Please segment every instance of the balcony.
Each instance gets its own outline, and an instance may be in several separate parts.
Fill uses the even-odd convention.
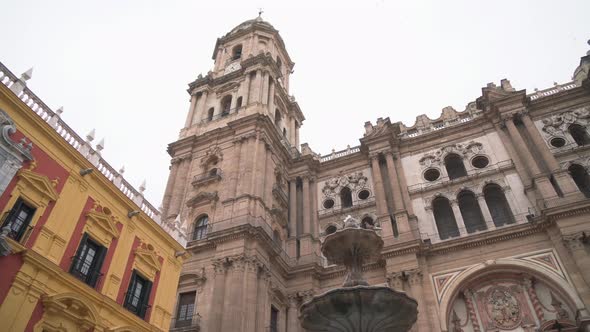
[[[170,332],[197,332],[201,331],[200,325],[201,323],[201,317],[197,312],[191,316],[181,317],[177,317],[172,319],[171,323]]]
[[[208,184],[212,182],[219,181],[222,179],[222,174],[221,169],[217,168],[212,168],[209,172],[201,174],[194,176],[192,181],[191,183],[195,188],[201,186]]]
[[[288,195],[282,187],[274,183],[272,191],[274,197],[286,207],[288,207],[289,203]]]

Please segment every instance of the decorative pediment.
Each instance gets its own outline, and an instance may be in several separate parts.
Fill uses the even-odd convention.
[[[86,225],[86,229],[89,234],[91,234],[94,239],[97,240],[106,247],[109,246],[113,238],[118,238],[120,233],[115,222],[112,217],[106,214],[101,212],[91,211],[86,214],[88,221]]]
[[[434,167],[438,167],[442,165],[444,158],[449,154],[456,154],[463,158],[482,153],[484,153],[483,145],[479,142],[475,141],[470,141],[467,143],[455,143],[446,145],[437,150],[428,152],[422,156],[419,160],[420,165],[424,168]]]
[[[209,148],[205,153],[205,155],[201,158],[200,163],[203,168],[207,168],[209,164],[213,163],[217,163],[221,161],[223,158],[223,154],[221,150],[222,149],[217,146],[216,146]]]
[[[553,115],[542,120],[543,125],[542,130],[547,134],[552,137],[563,137],[567,131],[569,126],[575,123],[583,126],[587,126],[590,122],[590,107],[585,107]]]
[[[213,191],[215,192],[200,192],[198,193],[187,201],[186,203],[188,207],[196,207],[200,205],[215,202],[219,199],[217,192],[218,191]]]
[[[287,213],[285,209],[277,207],[273,207],[270,211],[271,214],[273,218],[277,223],[283,227],[287,227]]]
[[[161,269],[161,264],[153,246],[150,244],[142,243],[135,251],[135,260],[134,265],[136,269],[140,271],[143,275],[149,279],[153,280],[155,278],[155,274]]]
[[[25,183],[39,194],[49,201],[56,201],[59,196],[55,188],[57,184],[57,180],[50,181],[46,176],[36,173],[29,169],[21,169],[18,173],[18,177]]]
[[[96,327],[99,316],[98,311],[81,296],[74,293],[66,293],[64,294],[58,294],[50,296],[43,296],[42,300],[45,314],[44,315],[43,327],[51,331],[51,327],[63,326],[62,323],[67,322],[74,324],[82,330],[87,330]],[[70,324],[65,326],[71,326]]]
[[[337,195],[343,187],[348,187],[352,190],[359,190],[366,187],[367,185],[368,178],[364,175],[363,171],[357,171],[352,173],[340,176],[333,177],[328,180],[324,182],[322,190],[323,195],[329,197]]]

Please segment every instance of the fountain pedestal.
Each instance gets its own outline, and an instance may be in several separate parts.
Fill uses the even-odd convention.
[[[343,264],[347,270],[345,280],[341,288],[334,289],[315,297],[311,300],[302,304],[299,317],[302,326],[309,332],[315,331],[332,332],[404,332],[409,330],[416,320],[417,316],[417,302],[405,294],[384,286],[369,286],[362,276],[362,270],[363,262],[378,258],[383,246],[383,240],[374,230],[361,228],[359,222],[349,215],[344,222],[344,228],[328,235],[325,239],[321,249],[325,257],[334,264]]]

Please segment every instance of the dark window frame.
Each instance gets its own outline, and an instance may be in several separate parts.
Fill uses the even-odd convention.
[[[196,313],[196,304],[195,306],[196,298],[196,291],[189,292],[179,293],[178,306],[176,316],[176,321],[174,325],[176,327],[187,327],[192,325],[193,318]]]
[[[14,204],[12,208],[8,211],[1,228],[3,228],[10,225],[9,230],[8,237],[18,242],[22,240],[26,232],[31,228],[30,224],[34,215],[35,215],[37,208],[26,202],[23,198],[19,197]],[[27,213],[25,217],[21,219],[21,212]],[[15,223],[20,223],[20,225],[16,225],[15,229]]]
[[[139,317],[144,319],[148,309],[152,306],[149,305],[149,298],[151,294],[152,283],[149,279],[145,278],[138,273],[137,270],[133,270],[127,290],[123,306],[128,310]]]
[[[101,271],[108,249],[100,244],[99,242],[94,240],[86,233],[84,233],[77,250],[76,255],[72,257],[72,261],[69,272],[71,274],[86,284],[93,288],[97,285],[102,275]],[[88,261],[89,256],[91,260]]]
[[[208,232],[209,218],[207,214],[200,216],[195,223],[195,225],[193,233],[193,240],[201,240],[206,238]]]

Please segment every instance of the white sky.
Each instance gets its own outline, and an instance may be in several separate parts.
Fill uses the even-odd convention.
[[[291,80],[291,94],[295,95],[306,118],[301,131],[301,142],[309,142],[313,150],[323,154],[359,144],[365,122],[384,116],[411,126],[416,116],[424,113],[435,119],[446,105],[462,111],[468,103],[478,97],[486,83],[508,78],[516,89],[544,88],[568,81],[579,61],[589,48],[585,41],[590,38],[590,0],[569,1],[390,1],[386,0],[358,1],[158,1],[136,0],[68,1],[1,0],[0,8],[3,30],[0,46],[0,60],[17,75],[34,65],[34,74],[28,86],[53,109],[64,106],[63,119],[83,137],[94,127],[98,133],[95,142],[106,137],[104,156],[115,169],[125,164],[127,180],[137,187],[143,179],[147,179],[146,198],[159,207],[168,176],[169,157],[166,152],[166,145],[175,140],[184,122],[189,103],[187,84],[213,67],[211,57],[216,39],[243,21],[256,17],[259,6],[264,9],[263,18],[279,30],[296,65]]]

